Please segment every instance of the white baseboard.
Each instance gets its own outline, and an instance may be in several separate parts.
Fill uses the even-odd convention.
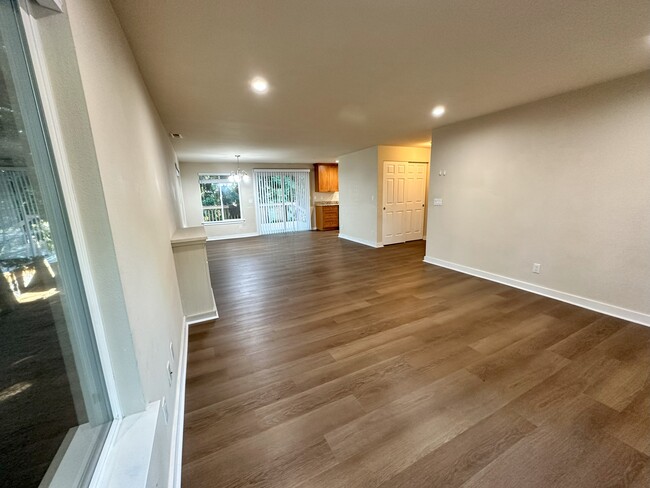
[[[646,326],[650,326],[650,315],[619,307],[587,298],[556,290],[496,274],[450,262],[427,256],[425,256],[424,262],[482,278],[551,298],[601,313]]]
[[[340,238],[360,244],[375,248],[379,248],[383,247],[383,243],[374,242],[354,237],[344,234],[339,233],[338,237]]]
[[[186,316],[184,319],[187,325],[193,325],[208,321],[215,320],[219,318],[218,312],[215,301],[213,291],[212,294],[212,309],[208,311]]]
[[[189,326],[212,320],[220,318],[216,309],[215,310],[203,313],[201,313],[186,317],[186,321]]]
[[[258,232],[253,232],[255,233],[250,233],[234,234],[222,236],[211,236],[207,237],[207,241],[227,240],[231,239],[242,238],[256,237],[260,235]]]
[[[185,400],[185,389],[187,369],[188,343],[188,333],[189,329],[187,320],[183,319],[181,342],[179,348],[179,353],[177,371],[178,371],[175,395],[174,417],[172,427],[172,439],[170,459],[170,467],[168,481],[168,488],[181,488],[182,452],[184,422]]]

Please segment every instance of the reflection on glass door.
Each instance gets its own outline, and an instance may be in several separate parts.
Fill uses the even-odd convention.
[[[309,170],[254,170],[258,227],[260,234],[267,234],[311,230]]]
[[[22,40],[18,7],[14,3],[2,0],[0,4],[0,379],[0,486],[28,488],[53,484],[73,487],[87,484],[98,452],[104,440],[111,415],[66,216],[27,63]],[[73,462],[78,471],[65,482],[57,470],[71,444],[84,455]]]

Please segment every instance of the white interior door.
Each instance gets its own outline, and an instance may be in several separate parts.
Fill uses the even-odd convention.
[[[427,163],[409,162],[407,166],[406,191],[406,202],[404,230],[405,241],[420,240],[423,238],[423,232],[427,177]]]
[[[383,217],[382,221],[383,243],[385,245],[405,242],[404,227],[406,204],[407,162],[400,162],[384,161],[383,184]]]

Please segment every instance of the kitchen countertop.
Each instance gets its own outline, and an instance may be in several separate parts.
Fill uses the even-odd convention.
[[[338,206],[340,202],[336,201],[317,201],[316,203],[315,201],[315,206]]]

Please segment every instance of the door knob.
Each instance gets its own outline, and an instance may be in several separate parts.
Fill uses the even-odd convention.
[[[422,207],[425,207],[424,203],[423,205],[422,203]]]
[[[383,207],[383,210],[386,210],[386,207]]]

